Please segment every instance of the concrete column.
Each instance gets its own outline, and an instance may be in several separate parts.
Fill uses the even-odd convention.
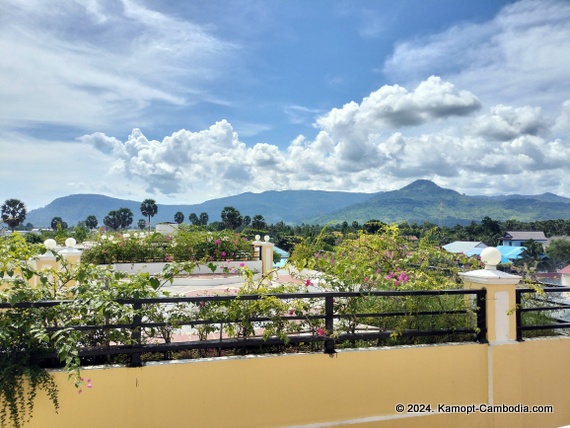
[[[264,236],[264,242],[260,241],[259,235],[256,235],[255,240],[252,244],[254,248],[254,255],[259,255],[262,262],[262,274],[265,275],[269,274],[273,269],[273,254],[274,244],[269,242],[269,236]]]
[[[501,261],[501,253],[495,247],[487,247],[481,253],[481,259],[485,265],[485,269],[461,273],[466,289],[486,289],[487,293],[486,298],[486,309],[487,339],[489,343],[498,343],[512,341],[516,341],[516,318],[513,310],[516,304],[516,297],[515,292],[516,286],[521,280],[520,276],[510,274],[497,270],[496,265]]]

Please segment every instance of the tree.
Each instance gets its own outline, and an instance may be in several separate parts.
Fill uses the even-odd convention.
[[[174,221],[178,224],[180,224],[184,222],[184,219],[185,217],[183,213],[179,211],[174,214]]]
[[[89,229],[91,230],[96,228],[98,224],[98,222],[97,218],[93,215],[89,215],[86,219],[85,222],[85,226]]]
[[[152,199],[146,199],[141,203],[140,210],[142,214],[142,215],[148,218],[148,222],[149,230],[151,229],[151,217],[152,217],[157,213],[158,209],[156,202]]]
[[[258,230],[267,228],[267,225],[265,221],[263,216],[259,214],[254,216],[251,225],[253,229],[257,229]]]
[[[23,223],[26,217],[27,213],[26,208],[24,203],[17,199],[9,199],[5,201],[5,204],[1,208],[1,217],[3,222],[4,222],[14,231],[16,227]]]
[[[103,222],[107,227],[113,230],[116,230],[120,228],[121,222],[118,211],[114,210],[113,210],[108,213],[108,215],[104,217]]]
[[[200,221],[198,217],[195,213],[191,213],[189,216],[189,221],[190,221],[192,225],[199,225],[200,223]]]
[[[133,215],[132,211],[128,208],[121,208],[118,210],[118,214],[120,221],[120,228],[125,229],[126,229],[132,224],[133,220]]]
[[[209,218],[208,214],[206,212],[202,212],[199,217],[199,224],[203,226],[205,226],[208,224]]]
[[[243,219],[239,211],[235,208],[230,206],[225,206],[221,213],[221,218],[226,228],[233,230],[241,226]]]
[[[243,217],[243,219],[242,223],[244,227],[248,227],[251,223],[251,217],[248,215],[247,215]]]
[[[363,227],[366,233],[370,234],[381,233],[387,225],[384,223],[378,220],[373,219],[368,221],[364,223]]]
[[[61,217],[54,217],[51,221],[50,225],[51,225],[52,230],[57,231],[60,227],[62,231],[68,228],[68,224],[67,223],[63,221]]]
[[[570,241],[563,239],[553,239],[546,249],[546,255],[547,255],[552,267],[556,269],[560,269],[570,264]]]
[[[139,219],[137,224],[138,228],[142,230],[145,229],[146,225],[146,220],[144,219]]]

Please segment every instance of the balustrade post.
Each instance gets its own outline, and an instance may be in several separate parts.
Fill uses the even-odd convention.
[[[489,343],[497,343],[517,340],[516,318],[513,312],[516,306],[516,286],[521,280],[520,276],[510,274],[497,270],[496,266],[501,260],[501,254],[498,249],[491,247],[487,247],[481,253],[481,259],[485,265],[484,269],[464,273],[460,273],[464,282],[465,289],[486,289],[485,309],[487,332],[486,338]]]

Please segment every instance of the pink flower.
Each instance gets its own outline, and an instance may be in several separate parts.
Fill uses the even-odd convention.
[[[369,280],[368,276],[367,278],[366,276],[364,279],[365,282],[368,282]]]
[[[312,283],[310,279],[307,279],[305,282],[305,286],[307,287],[311,285],[312,285]]]
[[[224,251],[221,252],[221,257],[225,257],[226,256],[226,252]]]
[[[215,245],[220,245],[221,243],[222,242],[218,239],[215,240]]]
[[[326,331],[322,328],[317,328],[316,331],[317,335],[322,336],[326,335]]]
[[[80,389],[79,387],[78,392],[78,394],[81,394],[83,392],[81,387]]]
[[[241,262],[239,266],[241,267],[245,267],[245,263],[243,262]]]
[[[295,311],[294,309],[291,309],[288,311],[289,315],[294,315]]]
[[[87,379],[87,388],[92,388],[91,379]]]

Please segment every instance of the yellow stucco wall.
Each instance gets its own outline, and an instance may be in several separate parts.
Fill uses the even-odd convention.
[[[570,400],[564,392],[570,380],[570,371],[564,374],[563,360],[570,352],[570,339],[548,339],[494,346],[470,344],[389,348],[339,352],[333,357],[321,354],[265,356],[150,364],[141,368],[95,368],[83,370],[83,377],[91,379],[92,387],[79,395],[64,373],[54,373],[60,389],[60,412],[55,414],[51,405],[42,395],[38,397],[33,419],[25,427],[237,427],[334,426],[349,422],[360,427],[536,427],[554,427],[570,424]],[[412,403],[431,404],[435,411],[438,404],[463,405],[486,403],[499,404],[554,404],[554,413],[546,415],[479,414],[418,414],[396,413],[395,406],[400,403],[406,405]]]

